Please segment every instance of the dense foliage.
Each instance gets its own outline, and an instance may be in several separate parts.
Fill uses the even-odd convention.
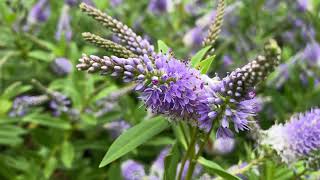
[[[274,0],[147,0],[136,1],[126,0],[27,0],[0,0],[0,179],[203,179],[320,179],[320,172],[320,0],[309,0],[280,1]]]

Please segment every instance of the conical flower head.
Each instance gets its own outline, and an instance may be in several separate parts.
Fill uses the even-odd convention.
[[[291,118],[287,123],[283,124],[277,124],[273,126],[269,129],[264,132],[261,141],[262,144],[266,145],[270,145],[280,156],[283,161],[287,163],[291,163],[303,158],[317,158],[312,156],[314,152],[320,152],[320,108],[316,109],[313,109],[309,112],[297,114],[291,117]]]
[[[87,70],[90,72],[96,72],[100,71],[102,74],[114,76],[121,78],[126,82],[133,82],[137,83],[136,91],[141,92],[141,98],[145,103],[146,106],[151,109],[153,113],[158,114],[166,115],[172,119],[182,119],[192,123],[195,125],[202,126],[202,121],[197,121],[200,116],[197,110],[201,107],[206,107],[207,105],[202,102],[206,98],[205,94],[204,81],[203,81],[199,71],[188,66],[189,65],[174,58],[170,55],[159,54],[152,57],[152,59],[146,55],[135,58],[119,58],[114,56],[101,58],[96,56],[90,56],[84,55],[79,61],[81,62],[77,66],[79,70]]]
[[[250,129],[249,128],[249,123],[250,117],[255,116],[259,108],[260,101],[255,96],[254,89],[257,84],[267,77],[279,63],[280,57],[280,50],[275,41],[271,40],[265,46],[264,55],[258,57],[254,60],[241,68],[237,69],[222,79],[218,77],[207,81],[207,99],[205,100],[209,105],[209,107],[201,110],[201,119],[207,122],[211,122],[215,119],[221,119],[221,126],[217,132],[217,137],[232,137],[232,133],[229,129],[230,125],[229,122],[233,122],[232,123],[236,132]]]

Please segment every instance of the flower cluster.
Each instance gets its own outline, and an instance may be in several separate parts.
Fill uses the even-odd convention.
[[[229,121],[233,122],[235,131],[243,130],[247,130],[249,118],[255,115],[259,108],[259,100],[255,98],[255,94],[253,89],[257,83],[265,79],[269,73],[273,71],[274,67],[279,64],[280,56],[280,50],[274,41],[270,41],[265,46],[265,53],[263,56],[259,56],[254,60],[243,67],[237,69],[224,78],[215,77],[214,79],[208,79],[207,94],[207,99],[203,102],[209,104],[209,107],[206,107],[199,109],[201,116],[200,121],[206,122],[206,128],[211,129],[212,120],[222,115],[220,124],[221,125],[217,132],[217,137],[232,137],[232,133],[229,129]]]
[[[261,140],[261,144],[268,145],[272,147],[280,156],[283,161],[287,163],[291,163],[306,157],[311,158],[313,153],[320,150],[320,109],[312,109],[311,111],[304,113],[297,114],[291,117],[288,123],[282,124],[277,124],[273,126],[269,129],[264,132]]]
[[[92,55],[88,56],[84,54],[76,68],[80,70],[86,70],[91,73],[99,72],[103,75],[109,75],[120,78],[125,82],[133,82],[137,84],[135,90],[141,93],[140,97],[144,102],[147,107],[151,109],[153,113],[165,115],[173,119],[181,119],[194,125],[207,132],[211,130],[213,121],[221,116],[221,126],[218,131],[218,137],[231,137],[232,133],[229,129],[229,121],[233,122],[236,131],[248,129],[248,119],[256,114],[258,102],[253,91],[254,86],[269,74],[279,62],[280,56],[280,51],[275,41],[268,42],[265,46],[265,53],[243,67],[237,69],[223,79],[217,78],[211,79],[207,76],[201,75],[199,71],[191,67],[189,63],[186,63],[175,58],[170,54],[154,53],[153,48],[149,43],[143,49],[137,35],[128,27],[97,10],[82,3],[80,7],[86,12],[118,35],[126,45],[126,48],[138,55],[124,58],[115,56],[107,57],[109,56],[100,57]],[[119,47],[113,46],[116,50]]]
[[[201,78],[199,71],[196,70],[189,67],[184,63],[168,55],[158,54],[152,60],[147,56],[136,58],[120,58],[113,56],[109,57],[105,56],[102,58],[91,55],[92,56],[83,55],[77,67],[80,70],[87,70],[91,72],[101,71],[102,74],[110,74],[113,76],[122,77],[125,82],[129,82],[133,81],[137,83],[136,90],[141,92],[141,98],[145,103],[154,113],[167,115],[174,119],[196,120],[198,116],[196,109],[201,106],[205,106],[205,104],[200,101],[205,99],[204,83]]]

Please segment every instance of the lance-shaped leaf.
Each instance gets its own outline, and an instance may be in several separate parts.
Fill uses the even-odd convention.
[[[141,123],[131,128],[118,137],[113,143],[108,150],[106,154],[100,164],[99,167],[101,167],[105,166],[124,155],[131,151],[140,145],[144,143],[167,128],[169,125],[168,121],[166,120],[162,117],[155,117],[153,119],[141,122]]]

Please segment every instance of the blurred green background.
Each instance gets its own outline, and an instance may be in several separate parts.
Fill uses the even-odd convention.
[[[174,142],[174,135],[169,129],[109,166],[102,168],[97,167],[114,138],[127,128],[153,116],[138,101],[137,94],[130,92],[130,85],[126,85],[112,78],[78,72],[75,66],[82,53],[100,55],[107,55],[111,53],[87,43],[81,37],[81,32],[91,32],[116,41],[109,31],[81,12],[78,7],[80,1],[47,0],[0,0],[0,179],[121,179],[120,164],[123,160],[130,158],[137,159],[148,166],[155,158],[160,150]],[[260,53],[263,43],[271,38],[276,39],[282,48],[282,63],[270,77],[258,87],[257,92],[263,103],[258,120],[264,130],[276,122],[283,122],[296,112],[301,112],[320,105],[320,33],[320,0],[309,0],[306,6],[299,1],[255,0],[228,0],[222,32],[215,47],[216,59],[208,72],[212,77],[216,72],[221,76],[246,63]],[[133,1],[129,0],[94,0],[89,3],[133,28],[137,34],[148,39],[157,47],[157,39],[165,42],[179,59],[189,60],[194,53],[201,48],[201,41],[214,17],[217,1],[209,0],[172,0],[172,6],[158,12],[150,9],[150,2],[146,0]],[[241,133],[236,139],[236,148],[232,153],[222,156],[209,156],[222,166],[226,168],[241,161],[249,161],[255,158],[255,143],[251,136]],[[262,179],[273,179],[273,172],[284,167],[271,160],[261,167],[259,175]],[[33,13],[35,5],[41,1],[44,3],[41,12]],[[111,124],[117,121],[126,123],[126,128]],[[258,176],[250,175],[254,179]]]

